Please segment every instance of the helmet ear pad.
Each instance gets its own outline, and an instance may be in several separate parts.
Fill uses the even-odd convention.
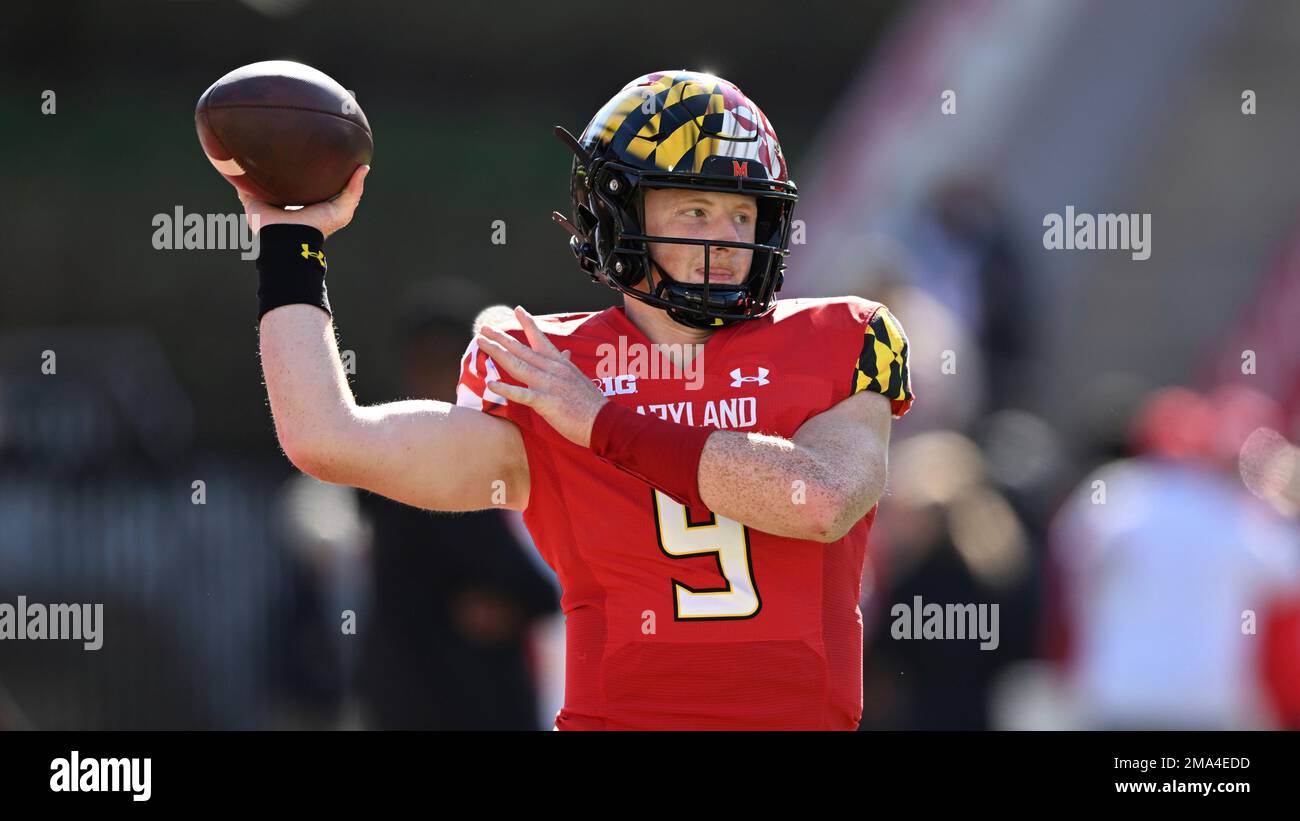
[[[593,195],[588,201],[593,205],[596,222],[594,236],[598,259],[605,261],[604,275],[622,288],[632,288],[645,278],[648,249],[644,242],[625,239],[622,234],[641,234],[645,228],[640,216],[644,212],[643,191],[636,181],[628,179],[626,175],[602,166],[593,175]]]

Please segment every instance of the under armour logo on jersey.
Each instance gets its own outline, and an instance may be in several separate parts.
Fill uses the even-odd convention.
[[[770,380],[766,378],[770,372],[767,368],[757,367],[758,376],[744,376],[740,368],[734,369],[729,373],[732,378],[731,387],[740,387],[743,383],[750,382],[757,382],[760,386],[769,384]]]
[[[312,258],[316,258],[322,268],[327,268],[327,264],[323,251],[310,252],[308,244],[304,243],[301,246],[301,254],[304,259]]]

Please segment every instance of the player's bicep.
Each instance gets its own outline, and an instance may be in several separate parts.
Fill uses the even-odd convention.
[[[347,476],[347,483],[416,507],[442,511],[466,511],[500,507],[521,510],[527,505],[530,484],[522,436],[514,422],[475,410],[427,400],[413,400],[357,409],[356,439],[349,451],[357,455]]]
[[[868,509],[878,500],[884,489],[888,462],[888,448],[892,423],[892,402],[880,393],[864,391],[848,397],[829,409],[807,420],[792,438],[797,445],[809,448],[833,475],[841,479],[854,503]]]
[[[892,421],[890,400],[879,393],[861,392],[848,397],[825,411],[809,419],[799,428],[794,437],[795,443],[812,448],[827,458],[846,463],[857,463],[874,459],[887,451]]]

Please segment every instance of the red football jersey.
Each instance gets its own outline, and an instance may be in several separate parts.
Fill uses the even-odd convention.
[[[522,432],[532,482],[524,520],[540,552],[561,581],[567,645],[565,705],[556,718],[560,729],[856,729],[862,712],[862,616],[858,607],[866,547],[875,507],[840,540],[830,544],[773,536],[703,510],[691,510],[563,437],[532,411],[485,389],[485,381],[508,377],[472,342],[462,362],[457,403],[509,418]],[[860,390],[879,391],[891,400],[895,419],[912,405],[905,333],[884,305],[855,297],[782,300],[769,316],[730,325],[714,332],[703,346],[700,372],[669,374],[642,353],[656,350],[619,307],[599,312],[538,317],[539,328],[614,402],[682,424],[792,437],[804,422]],[[608,375],[622,345],[627,371]],[[522,330],[513,324],[502,329],[526,342]]]

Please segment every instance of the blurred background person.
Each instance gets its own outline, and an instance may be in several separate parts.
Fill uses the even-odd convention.
[[[1004,212],[987,186],[970,179],[954,178],[941,180],[910,225],[908,246],[915,249],[912,286],[933,298],[959,319],[964,330],[976,343],[959,349],[979,350],[986,361],[982,364],[984,409],[988,412],[1025,405],[1032,388],[1029,364],[1038,337],[1033,285]]]
[[[378,729],[541,729],[537,696],[539,667],[532,655],[533,627],[558,611],[558,591],[553,578],[530,543],[521,543],[509,518],[516,515],[503,509],[463,514],[436,514],[363,492],[362,509],[374,528],[372,566],[374,581],[373,615],[363,633],[361,678],[366,726]],[[476,315],[489,301],[485,294],[466,280],[439,278],[421,284],[404,297],[398,345],[404,398],[438,399],[454,403],[460,358],[471,336]]]
[[[357,626],[367,624],[370,616],[370,590],[367,561],[371,538],[368,524],[361,516],[359,494],[352,488],[324,483],[300,473],[287,481],[279,492],[276,520],[289,562],[284,579],[284,614],[276,644],[286,650],[276,655],[277,693],[276,726],[283,728],[356,728],[359,722],[356,683],[358,661]]]
[[[963,317],[918,283],[921,259],[914,256],[908,245],[886,233],[882,232],[863,237],[855,247],[860,276],[851,284],[850,292],[863,295],[887,305],[896,316],[905,317],[924,329],[924,333],[909,335],[909,361],[922,364],[911,376],[914,392],[923,391],[929,400],[924,408],[918,402],[906,416],[907,425],[899,424],[891,435],[895,441],[924,431],[942,429],[969,432],[988,408],[988,375],[985,351],[970,323],[971,317]]]
[[[987,709],[990,688],[1001,667],[1033,654],[1034,587],[1037,556],[1030,533],[997,484],[978,445],[967,437],[952,431],[933,431],[898,442],[891,456],[889,511],[882,516],[863,602],[865,636],[864,713],[861,729],[986,729],[991,725]],[[998,606],[998,616],[992,642],[954,638],[926,639],[894,635],[892,608],[901,603],[911,609],[918,597],[924,604]]]
[[[1233,387],[1205,397],[1182,387],[1154,391],[1138,413],[1131,437],[1133,457],[1106,464],[1085,478],[1063,506],[1051,530],[1052,587],[1048,654],[1062,666],[1067,696],[1084,727],[1095,729],[1234,729],[1270,726],[1262,663],[1261,622],[1281,596],[1294,596],[1300,581],[1300,530],[1244,486],[1239,475],[1246,443],[1253,431],[1275,430],[1281,418],[1275,403],[1260,394]]]

